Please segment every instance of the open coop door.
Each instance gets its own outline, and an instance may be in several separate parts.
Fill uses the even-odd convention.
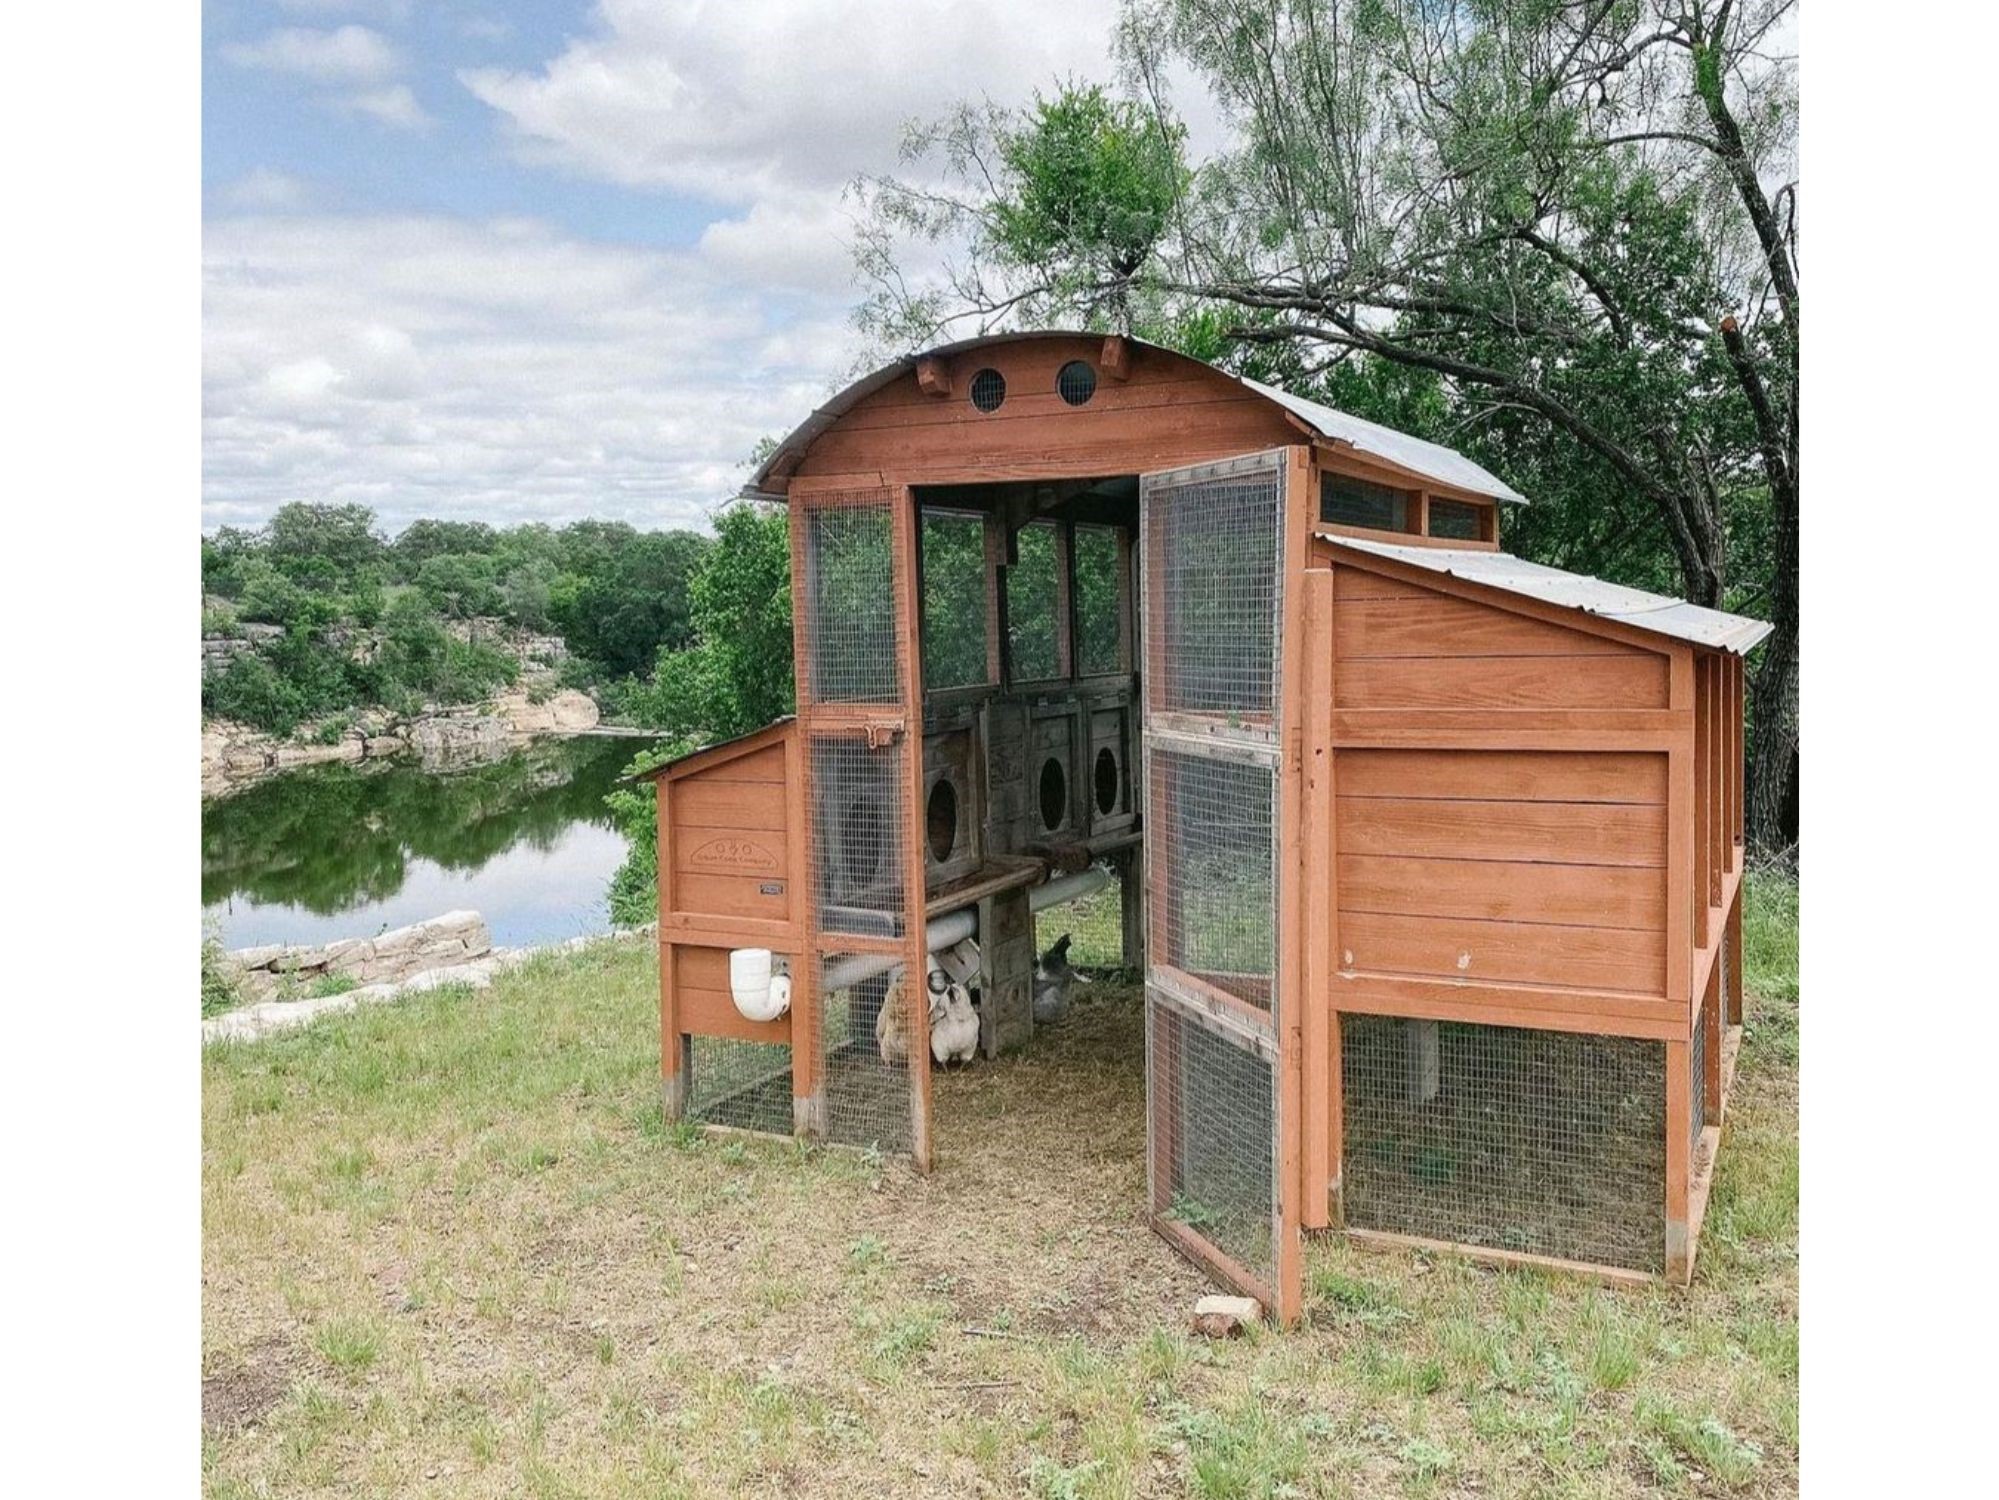
[[[892,487],[792,492],[790,502],[797,702],[808,815],[810,973],[794,984],[794,1045],[814,1049],[813,1087],[804,1121],[812,1132],[834,1142],[908,1153],[926,1171],[931,1157],[923,828],[913,811],[922,805],[921,711],[916,602],[916,510],[908,488]]]
[[[1297,1318],[1301,1306],[1299,953],[1295,845],[1299,772],[1284,763],[1283,746],[1296,743],[1296,664],[1284,661],[1299,600],[1286,594],[1303,569],[1308,456],[1304,449],[1279,450],[1144,476],[1140,487],[1144,647],[1145,838],[1148,921],[1146,1006],[1150,1210],[1156,1230],[1213,1275],[1262,1301],[1283,1322]]]

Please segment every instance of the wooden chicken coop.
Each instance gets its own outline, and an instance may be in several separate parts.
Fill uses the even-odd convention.
[[[1302,1234],[1310,1229],[1679,1283],[1690,1277],[1741,1022],[1742,663],[1766,625],[1521,561],[1500,550],[1502,509],[1524,498],[1462,455],[1127,338],[1048,333],[981,338],[896,362],[832,398],[772,453],[749,490],[790,506],[797,716],[658,771],[663,1098],[671,1116],[903,1151],[931,1166],[930,1067],[924,973],[939,947],[973,937],[981,1048],[995,1054],[1032,1037],[1033,911],[1121,868],[1126,960],[1145,974],[1150,1221],[1171,1244],[1289,1320],[1300,1311]],[[732,953],[766,949],[790,986],[788,1010],[748,1020],[731,993]],[[910,1061],[877,1045],[892,1022]]]

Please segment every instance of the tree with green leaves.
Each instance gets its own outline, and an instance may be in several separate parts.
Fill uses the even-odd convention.
[[[636,725],[674,730],[674,736],[640,756],[627,770],[633,775],[698,746],[748,733],[790,712],[793,704],[792,625],[788,523],[784,509],[746,502],[730,506],[717,517],[715,541],[702,557],[689,582],[689,642],[660,650],[651,681],[630,683],[619,699],[625,716]],[[628,838],[628,856],[611,883],[611,906],[615,920],[634,923],[650,918],[656,901],[657,834],[651,788],[622,787],[607,798]]]
[[[962,329],[1073,322],[1154,337],[1467,450],[1537,500],[1509,540],[1533,554],[1767,615],[1777,628],[1751,671],[1750,832],[1759,845],[1776,845],[1797,744],[1798,325],[1794,65],[1777,47],[1792,0],[1482,0],[1448,7],[1417,0],[1126,0],[1121,37],[1136,97],[1120,102],[1072,89],[1018,111],[971,107],[910,138],[912,156],[940,161],[943,181],[869,180],[859,263],[874,285],[860,320],[881,344],[916,348]],[[1232,126],[1233,144],[1212,159],[1187,167],[1165,80],[1174,64],[1190,67]],[[900,247],[913,235],[953,247],[947,274],[924,284],[899,274]]]

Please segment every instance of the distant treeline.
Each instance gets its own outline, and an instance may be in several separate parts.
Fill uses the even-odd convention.
[[[249,635],[255,642],[203,681],[203,712],[287,735],[304,723],[374,706],[410,713],[423,706],[475,701],[513,680],[519,668],[513,653],[448,627],[453,620],[498,619],[525,631],[560,635],[569,652],[565,683],[615,694],[650,676],[659,654],[690,644],[689,578],[713,542],[688,531],[641,531],[623,522],[581,521],[559,528],[533,523],[500,529],[480,522],[419,519],[390,540],[366,506],[292,503],[257,530],[226,527],[202,539],[203,635]]]

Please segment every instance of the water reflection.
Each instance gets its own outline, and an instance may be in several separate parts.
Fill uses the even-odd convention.
[[[545,740],[488,765],[447,772],[429,772],[409,763],[312,767],[290,772],[203,805],[202,894],[204,913],[218,920],[227,946],[360,935],[464,905],[483,912],[500,944],[549,941],[606,926],[605,886],[625,848],[602,799],[643,741],[605,737]]]

